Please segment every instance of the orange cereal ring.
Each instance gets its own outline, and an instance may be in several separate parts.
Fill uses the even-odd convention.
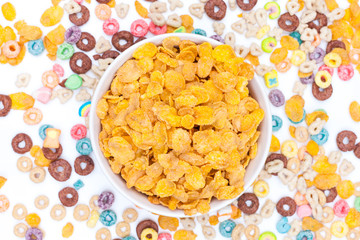
[[[5,212],[9,207],[10,203],[8,199],[5,195],[0,195],[0,213]]]
[[[314,41],[310,44],[315,47],[316,47],[320,45],[321,41],[321,39],[320,34],[316,34],[314,37]]]
[[[44,86],[52,89],[56,87],[59,83],[59,78],[57,74],[54,71],[50,70],[51,71],[47,71],[42,74],[42,82]]]
[[[35,125],[41,122],[43,115],[40,109],[34,108],[29,108],[31,109],[27,109],[24,114],[23,117],[24,122],[29,125]]]
[[[351,49],[349,53],[349,55],[351,62],[352,63],[356,65],[360,64],[360,49]]]
[[[275,69],[276,68],[278,72],[286,72],[290,69],[292,65],[289,58],[286,58],[286,59],[279,63],[275,65]]]
[[[19,55],[20,51],[20,47],[18,43],[17,42],[13,40],[9,40],[3,45],[2,50],[3,55],[8,58],[15,58]]]
[[[294,197],[294,199],[296,203],[297,206],[305,205],[309,203],[308,202],[306,199],[305,195],[304,195],[299,192],[297,192]]]
[[[108,20],[110,18],[111,14],[111,9],[108,5],[104,4],[100,4],[95,7],[95,14],[98,19],[103,20]]]

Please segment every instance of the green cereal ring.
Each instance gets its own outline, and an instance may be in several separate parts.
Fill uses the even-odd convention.
[[[265,4],[264,9],[268,11],[269,11],[269,18],[271,19],[275,19],[279,17],[281,12],[281,11],[280,7],[278,3],[273,1],[274,2],[269,2]]]
[[[57,57],[61,59],[61,60],[65,60],[70,59],[73,55],[75,50],[74,49],[72,45],[68,43],[62,43],[58,48],[57,53]]]
[[[276,47],[277,43],[276,39],[272,37],[267,37],[269,38],[264,39],[262,42],[261,46],[263,51],[267,53],[268,53],[272,52],[275,47]]]
[[[185,27],[183,26],[182,26],[178,28],[173,31],[175,33],[185,33],[186,31]]]
[[[269,231],[263,233],[259,236],[259,240],[276,240],[277,238],[275,234]]]
[[[354,204],[354,208],[359,212],[360,212],[360,197],[357,197],[355,200]]]
[[[83,82],[82,78],[77,74],[73,74],[69,76],[65,83],[65,87],[71,90],[75,90],[81,87]]]

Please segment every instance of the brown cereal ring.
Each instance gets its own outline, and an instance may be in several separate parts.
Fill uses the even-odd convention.
[[[17,160],[17,168],[22,172],[29,172],[32,168],[33,164],[31,159],[29,157],[23,156],[21,157]]]
[[[344,42],[340,40],[330,40],[332,41],[328,42],[326,49],[326,53],[330,53],[334,48],[341,48],[346,50],[346,47]]]
[[[294,214],[296,211],[296,203],[292,198],[288,197],[284,197],[280,199],[276,205],[276,208],[279,214],[285,217],[294,215]],[[284,206],[288,206],[288,210],[285,209]]]
[[[339,149],[344,152],[350,151],[354,150],[357,137],[355,133],[351,131],[345,130],[337,134],[336,142]],[[348,143],[346,143],[345,145],[344,140],[346,138],[348,139]]]
[[[358,158],[360,159],[360,143],[359,143],[355,145],[354,151],[354,155]]]
[[[62,150],[62,146],[63,145],[59,144],[59,148],[56,148],[54,152],[51,148],[42,147],[42,151],[45,157],[50,160],[56,160],[61,156],[63,149]]]
[[[60,200],[63,205],[67,207],[71,207],[75,205],[78,201],[78,192],[73,188],[69,187],[65,187],[65,188],[61,190],[58,194]],[[71,197],[69,198],[68,196],[70,193]]]
[[[12,103],[12,101],[10,97],[6,95],[0,94],[0,102],[2,103],[3,107],[4,108],[0,109],[0,117],[3,117],[7,116],[11,109]]]
[[[65,87],[65,83],[67,80],[67,78],[63,80],[64,81],[59,82],[59,86],[63,87],[64,89]]]
[[[110,58],[114,59],[120,55],[120,53],[114,50],[108,50],[106,51],[102,54],[97,54],[93,56],[94,60],[96,60]]]
[[[33,143],[31,139],[27,134],[23,133],[19,133],[12,139],[12,143],[11,144],[14,151],[15,152],[21,154],[25,154],[23,153],[29,152],[33,145]],[[19,145],[22,142],[26,143],[24,147],[19,147]]]
[[[74,164],[75,172],[80,175],[83,176],[89,175],[94,169],[94,162],[91,157],[90,157],[87,155],[82,155],[78,157],[77,157]],[[80,165],[85,164],[87,165],[84,168]]]
[[[134,41],[134,38],[132,34],[128,31],[121,31],[116,33],[115,33],[112,38],[112,44],[118,51],[122,52],[124,51],[128,48],[133,45]],[[126,42],[126,44],[121,45],[120,42],[120,40],[125,40]]]
[[[81,9],[82,10],[78,13],[74,13],[69,15],[69,20],[74,24],[77,26],[81,26],[85,24],[89,20],[90,16],[90,12],[89,12],[88,8],[83,5],[80,5]],[[82,16],[78,17],[78,15],[79,14]]]
[[[298,17],[294,14],[295,15],[292,15],[288,12],[286,12],[279,17],[278,22],[279,27],[286,31],[291,32],[295,31],[299,25],[299,21]],[[290,22],[292,24],[287,24]]]
[[[211,18],[215,20],[221,20],[225,17],[227,9],[227,7],[226,3],[222,0],[210,0],[206,2],[204,9],[207,15]],[[218,11],[216,12],[215,13],[215,8],[218,8]]]
[[[39,195],[41,196],[36,197],[34,201],[34,203],[35,207],[41,210],[47,208],[49,204],[49,199],[48,197],[44,195]]]
[[[284,168],[287,168],[287,165],[288,161],[286,157],[285,156],[285,155],[277,153],[273,153],[269,155],[266,160],[265,165],[269,162],[276,160],[281,160],[283,162],[284,166]],[[279,174],[275,173],[272,173],[272,175],[276,176]]]
[[[307,23],[309,28],[314,29],[316,29],[319,34],[321,29],[322,28],[328,25],[327,19],[327,16],[324,14],[317,12],[315,19],[310,22]],[[314,23],[317,22],[318,22],[318,24]]]
[[[331,84],[330,85],[330,86],[324,89],[320,88],[315,82],[313,82],[312,87],[312,93],[315,98],[320,101],[322,101],[326,100],[331,97],[331,96],[333,92],[333,88]]]
[[[86,32],[82,32],[79,40],[76,44],[76,45],[79,49],[84,51],[86,52],[90,51],[95,48],[96,42],[95,38],[90,33]]]
[[[244,213],[249,215],[255,213],[259,207],[259,201],[257,196],[253,193],[245,193],[241,195],[238,200],[238,208]],[[250,205],[246,204],[250,201]]]
[[[337,191],[335,186],[334,188],[333,188],[326,190],[320,190],[323,191],[326,198],[326,203],[330,203],[334,201],[337,196]]]
[[[56,180],[62,182],[66,181],[70,178],[72,169],[71,165],[65,160],[63,159],[59,159],[50,163],[48,170],[51,176]]]
[[[30,177],[31,181],[33,181],[35,183],[40,183],[44,181],[46,174],[45,170],[43,168],[39,167],[37,167],[33,168],[30,172]]]
[[[254,8],[257,3],[257,0],[247,0],[249,1],[241,0],[237,0],[237,4],[240,8],[241,9],[244,11],[249,11]]]
[[[153,229],[157,232],[158,232],[158,225],[153,221],[149,219],[148,220],[144,220],[139,223],[136,228],[136,232],[139,239],[141,238],[141,233],[144,229],[148,228],[152,228]]]
[[[129,223],[135,222],[136,221],[138,217],[138,213],[135,209],[131,208],[126,209],[123,213],[122,216],[124,220],[125,221]]]
[[[81,52],[77,52],[73,54],[73,55],[70,59],[69,64],[72,71],[78,74],[83,74],[87,72],[91,69],[92,63],[91,59],[85,54]],[[79,66],[77,62],[79,61],[77,60],[81,60],[81,65]]]
[[[95,0],[99,3],[102,4],[106,4],[110,2],[110,0]]]
[[[139,42],[141,42],[141,41],[146,39],[146,37],[140,37],[133,43],[135,44]]]

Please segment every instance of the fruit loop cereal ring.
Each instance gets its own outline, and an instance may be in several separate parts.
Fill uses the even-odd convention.
[[[22,172],[28,172],[32,169],[33,163],[32,165],[32,160],[30,158],[24,156],[20,157],[17,161],[17,168]]]
[[[3,106],[0,110],[0,117],[4,117],[7,116],[11,109],[12,103],[12,101],[10,97],[6,95],[0,94],[0,102],[2,105]]]
[[[112,18],[105,20],[103,24],[103,29],[104,33],[108,35],[112,35],[116,33],[119,29],[120,26],[117,20]]]
[[[313,239],[313,235],[311,231],[309,230],[303,230],[299,232],[296,237],[296,240],[301,240],[305,239],[307,240],[311,240]]]
[[[342,62],[342,60],[339,54],[332,52],[327,54],[326,54],[324,58],[324,63],[328,66],[332,68],[336,68],[340,66]]]
[[[329,135],[328,131],[324,128],[320,131],[320,133],[316,135],[311,135],[310,139],[311,138],[314,141],[320,146],[326,143],[328,139]]]
[[[94,169],[94,162],[91,157],[90,157],[86,155],[82,155],[78,157],[77,157],[74,164],[74,168],[76,173],[82,176],[85,176],[90,174]],[[81,166],[84,164],[85,164],[85,166]]]
[[[318,47],[317,46],[313,52],[309,54],[309,59],[311,60],[315,60],[316,62],[316,64],[318,64],[322,62],[323,62],[324,57],[326,53],[325,52],[322,48]]]
[[[167,29],[167,25],[166,24],[160,27],[161,26],[157,26],[154,24],[155,23],[151,21],[149,25],[149,30],[152,34],[157,35],[158,35],[166,33]]]
[[[149,27],[147,23],[142,19],[137,19],[139,20],[135,20],[131,25],[130,30],[132,35],[138,37],[143,37],[147,34]]]
[[[268,53],[272,52],[275,47],[276,47],[277,43],[276,39],[272,37],[267,37],[269,38],[265,38],[262,42],[261,47],[264,52]]]
[[[253,9],[257,3],[257,0],[250,0],[246,1],[244,0],[236,0],[237,4],[240,8],[241,9],[244,11],[249,11]]]
[[[315,76],[315,82],[317,86],[323,89],[324,89],[330,86],[331,84],[332,78],[329,72],[327,71],[318,71]]]
[[[26,231],[25,238],[27,240],[42,240],[43,238],[43,234],[41,230],[37,228],[33,227],[31,228],[30,228]]]
[[[296,30],[299,25],[299,20],[297,16],[296,15],[292,15],[288,12],[283,14],[279,17],[278,22],[279,27],[285,31],[292,32]]]
[[[76,148],[77,152],[81,154],[82,155],[89,155],[93,150],[91,144],[91,142],[89,138],[83,138],[79,140],[78,140],[76,144]]]
[[[296,142],[292,140],[287,140],[283,142],[281,146],[281,152],[285,157],[289,158],[296,157],[298,152],[298,148]]]
[[[33,168],[30,172],[30,180],[34,182],[35,183],[40,183],[44,181],[46,174],[45,170],[43,168],[39,167],[37,167]]]
[[[146,228],[148,229],[144,229],[141,234],[141,240],[157,240],[158,238],[158,234],[155,230],[151,228]]]
[[[129,223],[124,221],[120,222],[116,225],[116,233],[118,236],[123,238],[130,235],[131,229],[131,227]]]
[[[89,20],[90,16],[90,12],[89,12],[88,8],[83,5],[80,5],[81,9],[82,10],[78,13],[74,13],[69,15],[69,19],[73,24],[77,26],[81,26],[85,24]]]
[[[258,239],[260,234],[260,230],[259,227],[253,224],[251,224],[247,226],[244,231],[246,238],[246,239],[251,240],[256,240]]]
[[[136,221],[138,217],[138,213],[135,209],[131,208],[126,209],[123,213],[122,216],[124,220],[125,221],[129,223],[135,222]]]
[[[232,220],[229,219],[229,220],[224,221],[220,223],[219,227],[219,231],[222,236],[226,238],[231,238],[231,236],[232,232],[236,225],[236,223]]]
[[[286,58],[284,60],[279,63],[275,65],[275,67],[278,72],[282,72],[282,73],[286,72],[290,69],[292,65],[290,59]]]
[[[111,207],[115,200],[115,197],[113,193],[108,191],[105,191],[101,193],[98,199],[98,206],[103,210],[111,208]]]
[[[301,34],[298,32],[296,31],[291,33],[288,35],[297,40],[298,44],[299,45],[300,45],[304,42],[301,40]],[[296,48],[293,50],[297,49],[297,45],[293,45],[295,46],[292,48]]]
[[[354,70],[352,65],[342,65],[338,67],[337,71],[338,75],[341,80],[346,81],[350,80],[354,75]]]
[[[39,129],[39,135],[42,140],[44,140],[46,137],[46,129],[49,128],[53,128],[53,126],[48,124],[44,124],[46,125],[42,125]]]
[[[119,32],[114,34],[111,41],[113,46],[119,51],[122,52],[126,50],[128,48],[133,45],[134,41],[134,37],[133,36],[130,32],[126,31],[121,31]],[[126,43],[121,45],[120,42],[121,40],[125,40],[126,42]]]
[[[96,233],[95,238],[96,236],[96,240],[111,240],[111,232],[106,228],[103,228],[99,229]]]
[[[305,195],[304,195],[299,192],[297,192],[294,197],[294,201],[296,202],[297,206],[300,206],[308,204],[308,201],[306,199]]]
[[[271,232],[267,231],[268,232],[264,232],[259,236],[259,240],[275,240],[277,239],[275,234]]]
[[[257,181],[254,185],[253,188],[253,190],[254,194],[258,197],[262,197],[262,198],[267,196],[269,193],[269,187],[268,183],[262,180]]]
[[[333,208],[335,216],[342,218],[346,217],[348,214],[350,210],[350,206],[348,204],[345,200],[341,199],[334,204]]]
[[[253,193],[245,193],[241,195],[238,200],[238,208],[245,214],[249,214],[247,215],[253,214],[256,212],[259,207],[259,201],[257,196]],[[250,206],[249,204],[248,206],[247,202],[251,202]]]
[[[81,36],[81,29],[77,26],[73,26],[69,28],[65,31],[65,40],[66,42],[71,44],[75,44],[80,40]]]
[[[87,72],[91,69],[92,63],[90,58],[85,54],[81,52],[77,52],[75,53],[74,53],[69,62],[71,70],[76,73],[79,74],[83,74]],[[78,61],[80,60],[81,61],[81,65],[78,65]]]
[[[195,29],[190,33],[201,35],[204,36],[207,36],[206,31],[202,29],[198,28],[197,28]]]
[[[330,67],[326,66],[328,65],[323,64],[323,65],[319,67],[318,71],[328,71],[329,72],[332,77],[333,75],[334,69]]]
[[[298,217],[301,218],[307,217],[312,215],[312,210],[310,206],[308,205],[302,205],[298,207],[297,212]]]
[[[281,13],[281,10],[279,4],[277,2],[273,1],[274,2],[269,2],[264,5],[264,9],[267,11],[269,11],[269,18],[271,19],[275,19],[279,17]]]
[[[357,197],[355,200],[354,204],[354,208],[359,212],[360,212],[360,197]]]
[[[283,217],[280,219],[281,220],[277,222],[276,227],[277,231],[282,234],[284,234],[288,232],[289,232],[290,228],[291,228],[291,226],[288,222],[288,218],[287,217]]]
[[[12,214],[13,217],[18,220],[23,220],[27,215],[27,208],[22,204],[16,204],[13,209]]]
[[[349,53],[349,55],[351,62],[352,63],[356,65],[359,65],[360,63],[360,49],[351,49]]]
[[[88,206],[84,204],[78,204],[74,209],[73,216],[75,220],[80,221],[84,221],[88,219],[90,214],[90,210]]]
[[[270,101],[275,107],[279,107],[283,105],[284,105],[285,101],[285,97],[282,92],[278,89],[274,89],[270,91],[269,96]]]
[[[109,19],[111,16],[111,9],[108,5],[104,4],[100,4],[95,7],[95,14],[97,18],[104,21],[105,20]]]
[[[227,7],[226,3],[222,0],[210,0],[206,2],[204,9],[206,13],[210,18],[218,21],[223,19],[225,17],[227,9]],[[218,10],[216,11],[215,12],[215,7]]]
[[[333,40],[329,42],[328,43],[326,48],[326,52],[327,54],[330,53],[333,49],[337,48],[341,48],[346,50],[346,46],[345,43],[339,40]]]
[[[36,208],[42,210],[48,207],[49,203],[49,199],[48,197],[44,195],[39,195],[41,196],[36,197],[34,201],[34,204]]]
[[[342,238],[345,237],[349,230],[349,229],[348,225],[344,222],[337,220],[339,221],[334,221],[331,225],[330,230],[333,235],[338,238]]]
[[[15,152],[19,154],[23,154],[27,152],[29,152],[33,145],[33,143],[31,139],[27,134],[23,133],[19,133],[12,139],[12,143],[11,144],[14,151]],[[25,143],[24,147],[19,147],[19,145],[22,141],[23,142]]]
[[[282,119],[279,117],[275,115],[272,115],[272,131],[275,132],[280,130],[283,124]]]
[[[137,225],[136,230],[137,235],[140,240],[141,236],[141,232],[145,229],[147,228],[151,228],[154,229],[157,233],[158,231],[158,226],[154,221],[150,220],[144,220],[142,221]]]
[[[23,223],[19,223],[15,225],[14,230],[14,235],[21,238],[24,238],[28,229],[28,226]]]
[[[172,238],[171,234],[167,233],[160,233],[158,236],[158,240],[172,240]]]
[[[23,119],[26,124],[31,125],[35,125],[41,122],[43,115],[40,109],[36,108],[29,108],[24,112]]]
[[[306,53],[304,51],[298,50],[294,50],[290,60],[292,64],[296,66],[300,66],[301,64],[305,62],[306,58]]]
[[[42,74],[42,82],[44,86],[52,89],[56,87],[58,85],[59,81],[59,77],[54,71],[50,70],[51,71],[47,71]]]
[[[74,125],[71,129],[70,134],[71,132],[71,137],[76,140],[79,140],[85,137],[86,137],[87,131],[87,129],[85,125],[81,124],[78,124]]]
[[[332,93],[333,93],[333,89],[332,85],[328,85],[330,86],[324,89],[320,90],[321,88],[314,82],[312,85],[312,93],[315,98],[320,101],[324,101],[331,97]]]
[[[86,32],[82,32],[79,40],[76,44],[76,45],[79,49],[84,51],[86,52],[90,51],[95,48],[96,42],[95,38],[90,33]]]
[[[58,194],[59,198],[62,204],[66,207],[71,207],[75,205],[78,201],[78,193],[74,188],[68,187],[64,187]]]
[[[313,73],[310,75],[310,76],[302,78],[300,78],[300,82],[303,84],[312,84],[314,81],[315,77]]]
[[[356,134],[351,131],[346,130],[339,133],[338,134],[336,140],[337,145],[340,150],[344,152],[350,151],[354,150],[355,146],[355,143],[357,138]],[[349,143],[344,143],[345,138],[347,138],[347,142]]]
[[[72,45],[68,43],[62,43],[58,48],[57,53],[57,57],[62,60],[66,60],[71,58],[75,51]]]
[[[5,43],[2,47],[2,53],[5,57],[10,58],[15,58],[19,55],[20,51],[20,47],[18,43],[17,42],[13,40],[10,40],[6,42]]]
[[[66,181],[70,178],[72,169],[71,165],[65,160],[63,159],[57,159],[59,160],[52,161],[49,166],[48,170],[51,176],[56,180],[62,182]]]
[[[311,44],[312,46],[317,47],[320,45],[322,39],[321,38],[320,34],[316,34],[315,36],[314,34],[314,40]]]
[[[39,40],[32,40],[28,42],[28,49],[29,53],[35,56],[40,55],[45,49],[43,42],[41,39],[37,39]]]
[[[288,197],[284,197],[280,199],[276,205],[276,208],[279,214],[285,217],[292,216],[296,211],[296,203],[292,198]],[[287,209],[284,207],[287,206]]]
[[[5,195],[0,195],[0,213],[5,212],[9,207],[10,203],[8,199]]]

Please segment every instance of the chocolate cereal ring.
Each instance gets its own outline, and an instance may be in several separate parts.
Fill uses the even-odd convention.
[[[11,144],[14,151],[15,152],[21,154],[25,154],[23,153],[29,152],[33,145],[33,143],[31,139],[27,134],[23,133],[19,133],[13,138]],[[19,144],[22,142],[26,143],[24,147],[19,147]]]
[[[92,63],[91,59],[85,54],[81,52],[77,52],[73,54],[73,55],[70,59],[69,64],[72,71],[78,74],[83,74],[87,72],[91,69]],[[81,60],[81,64],[79,67],[78,63],[78,60]]]
[[[288,197],[284,197],[280,199],[276,205],[276,208],[279,214],[285,217],[294,215],[294,214],[296,211],[296,203],[292,198]],[[283,208],[286,206],[288,206],[288,209]]]
[[[332,41],[328,42],[326,49],[326,53],[330,53],[334,48],[341,48],[346,50],[346,47],[344,42],[340,40],[330,40]]]
[[[112,44],[118,51],[122,52],[124,51],[128,48],[133,45],[134,41],[134,38],[132,34],[128,31],[121,31],[116,33],[115,33],[112,38]],[[120,42],[120,40],[125,40],[126,42],[126,44],[121,45]]]
[[[323,191],[326,198],[326,203],[330,203],[334,201],[337,196],[337,191],[335,186],[334,188],[333,188],[326,190],[320,190]]]
[[[285,169],[287,166],[288,161],[286,157],[285,156],[285,155],[277,153],[273,153],[271,154],[267,157],[267,158],[265,162],[265,165],[269,162],[276,160],[281,160],[283,162],[284,166]],[[276,176],[279,174],[275,173],[272,173],[272,175]]]
[[[0,109],[0,117],[4,117],[7,116],[11,109],[12,103],[12,101],[10,97],[9,96],[0,94],[0,102],[2,103],[3,107],[4,108]]]
[[[114,50],[108,50],[106,51],[102,54],[97,54],[93,56],[94,60],[103,59],[110,58],[115,59],[118,55],[119,57],[120,53]]]
[[[319,34],[321,29],[322,28],[328,25],[327,19],[327,16],[324,14],[317,12],[315,19],[310,22],[307,23],[309,28],[314,29],[316,29]],[[318,24],[314,23],[317,22],[318,22]]]
[[[359,143],[355,145],[354,151],[354,155],[358,158],[360,159],[360,143]]]
[[[253,9],[257,3],[257,0],[247,0],[249,1],[241,0],[237,0],[237,4],[240,8],[241,9],[244,11],[249,11]]]
[[[56,180],[62,182],[66,181],[70,178],[72,170],[72,169],[71,165],[65,160],[63,159],[59,159],[50,163],[48,170],[51,176]]]
[[[67,207],[71,207],[75,205],[78,201],[78,192],[73,188],[69,187],[65,187],[65,188],[61,190],[58,194],[60,200],[63,205]],[[68,197],[68,195],[71,195],[71,197]]]
[[[82,155],[78,157],[77,157],[74,164],[75,172],[80,175],[83,176],[89,175],[94,169],[94,162],[92,159],[92,158],[87,155]],[[82,164],[86,164],[86,165],[83,169]]]
[[[158,231],[158,225],[153,221],[149,219],[148,220],[144,220],[139,223],[136,228],[136,232],[139,239],[141,239],[141,234],[143,230],[147,228],[151,228],[154,229],[157,233]]]
[[[99,3],[102,4],[106,4],[110,2],[110,0],[95,0]]]
[[[88,8],[83,5],[80,5],[81,9],[82,10],[78,13],[75,13],[69,15],[69,20],[74,24],[77,26],[81,26],[85,24],[89,20],[90,16],[90,12],[89,12]],[[80,17],[78,17],[78,15],[79,13]]]
[[[144,36],[140,37],[133,43],[135,44],[139,42],[141,42],[141,41],[146,39],[146,37],[142,37]]]
[[[286,31],[291,32],[295,31],[299,25],[299,21],[298,17],[294,14],[295,15],[291,15],[288,11],[280,16],[278,20],[278,24],[280,28]],[[292,24],[287,24],[290,22]]]
[[[210,0],[206,2],[204,9],[207,15],[211,18],[215,20],[221,20],[225,17],[227,9],[227,7],[226,3],[222,0]],[[216,13],[215,10],[216,6],[218,9],[218,11]]]
[[[336,142],[339,149],[344,152],[350,151],[354,150],[357,137],[355,133],[351,131],[345,130],[337,134]],[[344,140],[346,138],[348,139],[348,143],[346,143],[345,145]]]
[[[249,215],[255,213],[259,207],[259,201],[257,196],[253,193],[245,193],[241,195],[238,200],[238,208],[244,213]],[[250,204],[249,205],[246,203],[250,202]]]
[[[331,84],[330,85],[330,86],[324,89],[320,88],[315,82],[313,82],[312,87],[312,91],[313,95],[317,100],[322,101],[326,100],[331,97],[331,96],[333,92],[333,88]]]
[[[79,41],[77,41],[76,45],[79,49],[84,51],[86,52],[90,51],[95,48],[96,42],[95,38],[90,33],[86,32],[82,32]]]
[[[54,151],[50,148],[42,147],[42,151],[45,157],[50,160],[56,160],[61,156],[63,149],[61,144],[59,144],[59,147],[54,150],[56,151]]]

